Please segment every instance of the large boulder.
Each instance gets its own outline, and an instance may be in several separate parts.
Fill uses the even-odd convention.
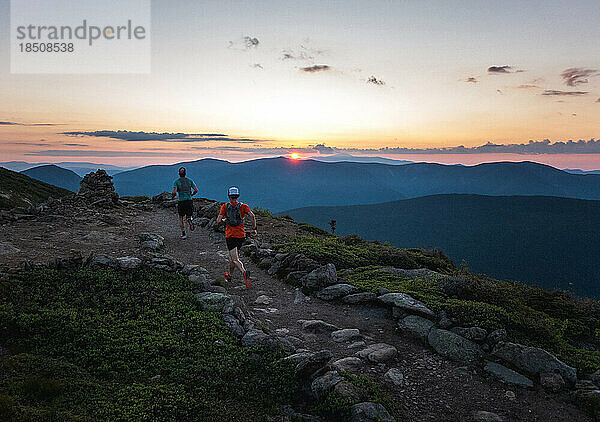
[[[395,420],[389,413],[384,406],[378,403],[368,402],[362,402],[354,405],[350,407],[350,415],[349,422],[395,422]]]
[[[307,378],[311,377],[314,373],[325,367],[331,359],[333,355],[330,350],[321,350],[301,360],[297,365],[295,369],[295,375],[299,378]]]
[[[430,331],[434,325],[433,322],[425,318],[415,315],[409,315],[402,319],[398,321],[398,325],[401,332],[414,338],[424,343],[426,343]]]
[[[253,328],[246,332],[243,336],[241,340],[243,345],[249,346],[253,346],[261,344],[264,344],[268,342],[269,336],[261,330]]]
[[[326,287],[337,283],[337,276],[336,269],[334,264],[329,263],[328,265],[321,266],[313,270],[305,276],[301,280],[303,287],[307,288],[311,290],[318,290],[322,289]]]
[[[333,362],[330,366],[334,369],[338,371],[346,371],[351,372],[355,371],[359,369],[364,365],[362,360],[360,358],[351,356],[352,357],[347,357],[339,359]]]
[[[343,379],[337,371],[329,371],[323,375],[315,378],[311,384],[311,390],[314,396],[318,399],[322,398],[332,391],[336,384],[342,381]]]
[[[594,384],[599,388],[600,388],[600,369],[593,373],[591,379]]]
[[[227,312],[233,308],[234,301],[232,297],[226,294],[220,293],[207,292],[203,292],[196,295],[199,305],[201,309],[206,311],[223,312]]]
[[[124,257],[122,257],[116,258],[117,264],[119,268],[124,269],[134,269],[140,267],[142,264],[142,260],[136,257],[128,256]]]
[[[466,328],[462,327],[453,327],[451,331],[465,338],[474,342],[483,342],[486,338],[488,334],[486,330],[482,328],[478,327],[470,327]]]
[[[428,333],[428,343],[436,352],[445,357],[459,362],[470,363],[474,364],[481,360],[483,353],[479,346],[463,337],[450,331],[434,328]]]
[[[390,305],[410,314],[415,314],[431,318],[435,316],[434,312],[429,309],[421,302],[404,293],[387,293],[378,297],[378,300],[385,305]]]
[[[347,295],[342,298],[342,302],[348,304],[357,304],[368,303],[374,301],[377,297],[376,293],[370,292],[363,292],[357,293]]]
[[[141,243],[141,247],[144,249],[153,250],[155,251],[164,248],[164,237],[157,234],[146,232],[138,233],[138,237]]]
[[[507,384],[514,385],[522,387],[533,387],[533,382],[528,378],[523,375],[504,366],[493,362],[488,362],[484,367],[484,371],[490,374],[501,381]]]
[[[339,330],[339,327],[321,320],[297,320],[302,325],[302,329],[306,331],[310,332],[314,334],[318,334],[336,331]]]
[[[394,358],[397,356],[397,350],[394,346],[384,343],[379,343],[377,344],[369,345],[364,349],[356,352],[356,356],[360,357],[362,359],[367,359],[374,363],[382,363]]]
[[[330,301],[356,292],[359,290],[357,287],[347,284],[343,283],[339,283],[327,287],[317,292],[316,296],[323,300]]]
[[[344,329],[331,332],[331,337],[333,341],[341,343],[362,339],[359,329],[353,329]]]
[[[573,384],[577,381],[576,369],[567,365],[548,352],[542,349],[509,342],[499,342],[493,350],[493,355],[509,363],[519,369],[528,373],[536,375],[546,372],[556,372],[560,374],[566,382]]]

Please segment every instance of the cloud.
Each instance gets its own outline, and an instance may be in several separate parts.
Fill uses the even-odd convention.
[[[57,126],[60,124],[50,123],[22,123],[6,121],[0,121],[0,125],[20,126]]]
[[[309,61],[313,61],[316,57],[321,55],[325,53],[325,50],[317,49],[303,45],[299,45],[301,46],[297,49],[286,49],[282,51],[281,60],[288,60]]]
[[[515,87],[517,89],[532,89],[539,88],[539,86],[532,84],[522,84]]]
[[[589,92],[585,91],[570,91],[550,90],[546,90],[540,95],[549,96],[578,96],[585,95]]]
[[[472,83],[476,83],[479,81],[474,77],[468,77],[465,81],[465,82]]]
[[[70,146],[81,147],[86,147],[90,145],[86,144],[72,143],[71,143],[66,143],[62,145],[66,146]]]
[[[372,84],[382,86],[387,84],[382,80],[378,79],[374,76],[372,76],[368,78],[366,82]]]
[[[328,65],[314,65],[312,66],[311,66],[300,68],[301,71],[309,73],[313,73],[331,70],[331,67]]]
[[[596,101],[596,102],[600,103],[600,99],[599,97]]]
[[[96,131],[86,132],[80,131],[62,132],[61,134],[70,136],[103,137],[118,140],[132,142],[154,141],[171,142],[207,142],[212,141],[235,142],[253,143],[259,141],[248,138],[231,138],[224,134],[214,133],[201,133],[197,134],[191,133],[169,133],[143,132],[145,131],[136,132],[124,130],[115,131],[109,130],[100,130]]]
[[[254,63],[256,64],[249,65],[254,68],[263,70],[264,69],[262,65],[258,63]]]
[[[244,36],[236,40],[230,41],[229,40],[229,44],[228,48],[235,50],[242,51],[247,51],[258,47],[260,43],[258,38],[250,36]]]
[[[487,69],[488,73],[497,74],[512,73],[512,67],[507,65],[503,65],[505,66],[491,66]]]
[[[186,155],[189,155],[190,151],[174,153],[175,152],[133,151],[93,150],[41,150],[43,151],[28,152],[24,155],[33,156],[60,157],[164,157],[168,156],[173,157],[182,157]]]
[[[319,153],[322,154],[332,154],[334,153],[336,149],[332,147],[325,146],[324,144],[317,144],[311,149],[313,149]]]
[[[8,142],[4,144],[17,145],[36,146],[48,146],[52,144],[45,142],[41,142],[45,140],[41,140],[40,142],[19,142],[21,141],[15,142]]]
[[[573,68],[569,68],[562,72],[561,75],[566,85],[573,87],[584,83],[588,83],[588,77],[590,77],[598,74],[598,71],[595,69]]]

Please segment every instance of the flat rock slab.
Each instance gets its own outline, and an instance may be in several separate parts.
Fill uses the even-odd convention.
[[[350,407],[350,415],[349,422],[395,422],[395,418],[391,416],[384,406],[378,403],[368,402],[362,402],[354,405]]]
[[[388,293],[378,297],[378,300],[385,305],[390,305],[398,308],[407,313],[421,315],[427,317],[434,317],[435,314],[421,302],[404,293]]]
[[[384,343],[379,343],[377,344],[370,345],[364,349],[356,352],[356,356],[362,359],[367,359],[372,362],[377,363],[382,363],[394,358],[397,356],[397,350],[394,346]]]
[[[384,375],[384,380],[390,384],[396,386],[403,386],[404,384],[404,376],[402,372],[398,369],[396,368],[390,368]]]
[[[567,365],[548,352],[542,349],[509,342],[500,342],[495,347],[492,354],[497,357],[513,365],[517,368],[527,373],[538,375],[545,372],[557,372],[562,376],[564,380],[574,384],[577,380],[576,369]]]
[[[434,325],[433,322],[425,318],[415,315],[410,315],[398,321],[398,325],[401,332],[410,336],[424,343],[426,343],[430,331]]]
[[[319,377],[315,378],[311,384],[311,390],[315,397],[319,399],[323,397],[329,393],[339,382],[344,381],[337,371],[330,371]]]
[[[347,371],[351,372],[355,371],[360,368],[364,365],[362,360],[357,357],[351,356],[334,361],[331,365],[332,368],[339,371]]]
[[[134,269],[140,267],[142,263],[141,259],[140,259],[136,257],[126,256],[128,257],[122,257],[116,258],[116,261],[120,269]]]
[[[265,295],[261,295],[257,297],[254,303],[260,305],[267,305],[271,304],[272,300],[269,296]]]
[[[374,292],[362,292],[360,293],[356,293],[347,295],[342,298],[342,302],[348,304],[357,304],[368,303],[376,300],[377,296]]]
[[[196,295],[198,301],[202,310],[208,311],[219,312],[226,312],[229,308],[233,308],[234,301],[231,296],[222,293],[204,292]]]
[[[360,339],[362,337],[358,329],[344,329],[340,330],[334,331],[330,334],[333,341],[341,343],[347,342]]]
[[[316,296],[320,299],[328,301],[334,300],[358,291],[359,289],[352,285],[343,283],[339,283],[327,287],[317,292]]]
[[[489,373],[501,381],[507,384],[530,388],[533,387],[533,383],[530,379],[525,376],[502,365],[492,362],[488,362],[483,368],[485,372]]]
[[[483,357],[483,353],[479,346],[463,337],[456,334],[450,331],[434,328],[429,333],[428,338],[428,342],[433,349],[439,354],[443,356],[456,361],[475,364]]]

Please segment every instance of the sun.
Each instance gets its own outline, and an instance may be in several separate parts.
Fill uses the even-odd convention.
[[[297,160],[300,158],[300,157],[298,153],[291,153],[290,157],[292,158],[290,159]]]

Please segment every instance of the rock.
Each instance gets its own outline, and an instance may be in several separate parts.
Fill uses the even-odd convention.
[[[164,248],[164,238],[159,235],[147,232],[144,232],[137,235],[140,240],[142,249],[154,250],[158,250]]]
[[[224,312],[233,307],[234,302],[231,296],[221,293],[205,292],[196,294],[197,299],[202,310],[209,311],[220,312]]]
[[[181,270],[180,272],[185,275],[203,275],[208,276],[208,270],[198,265],[192,264],[186,264]]]
[[[268,270],[271,266],[272,265],[272,261],[271,258],[266,257],[261,259],[258,264],[258,267],[264,270]]]
[[[285,278],[286,282],[287,282],[294,285],[301,283],[302,278],[306,276],[309,273],[306,271],[293,271],[289,273],[288,273],[286,277]]]
[[[142,264],[142,260],[138,258],[130,256],[125,256],[127,257],[122,257],[116,258],[117,264],[119,268],[124,269],[134,269],[140,267]]]
[[[92,257],[90,261],[90,265],[94,265],[107,266],[115,268],[118,266],[118,262],[113,258],[106,255],[101,254],[97,254]]]
[[[451,328],[453,324],[452,320],[448,317],[446,312],[442,309],[439,313],[439,319],[437,323],[438,328],[447,329]]]
[[[487,362],[483,369],[485,372],[489,373],[501,381],[507,384],[530,388],[533,387],[533,382],[528,378],[523,375],[504,366],[493,362]]]
[[[295,369],[295,373],[298,378],[307,378],[311,377],[314,373],[326,366],[329,361],[332,357],[331,351],[327,350],[322,350],[315,353],[299,362]]]
[[[350,415],[349,422],[395,422],[395,420],[387,411],[383,405],[371,402],[362,402],[354,405],[350,407]]]
[[[433,317],[435,316],[434,312],[429,309],[421,302],[404,293],[388,293],[378,297],[378,300],[384,304],[394,306],[401,309],[401,310],[411,314],[416,314],[427,317]]]
[[[243,336],[241,340],[244,345],[248,346],[252,346],[266,343],[269,337],[268,335],[261,330],[253,328],[246,332]]]
[[[528,373],[538,375],[545,372],[558,372],[563,378],[563,379],[571,384],[575,384],[577,380],[576,369],[567,365],[548,352],[542,349],[509,342],[501,342],[497,344],[492,353],[495,356]]]
[[[427,339],[429,332],[434,325],[432,321],[416,315],[410,315],[398,321],[398,325],[401,331],[405,334],[417,339],[423,343],[427,343]]]
[[[340,330],[334,331],[330,334],[333,341],[341,343],[359,339],[362,337],[358,329],[344,329]]]
[[[389,273],[401,278],[408,279],[418,279],[433,280],[437,281],[447,279],[449,276],[425,268],[415,269],[404,269],[389,267],[387,268],[382,268],[378,271]]]
[[[294,352],[303,346],[303,344],[302,340],[294,336],[278,336],[277,339],[280,346],[282,346],[285,351]]]
[[[504,421],[504,419],[498,415],[494,413],[485,411],[476,411],[472,413],[472,418],[470,419],[474,422],[500,422]]]
[[[592,374],[591,379],[594,384],[598,387],[600,388],[600,369],[598,370]]]
[[[390,368],[384,375],[384,380],[389,383],[396,386],[404,386],[404,376],[402,372],[398,369],[396,368]]]
[[[345,371],[352,372],[362,367],[363,363],[362,360],[357,357],[348,357],[340,359],[333,362],[331,365],[332,368],[338,371]]]
[[[365,341],[361,341],[363,340],[354,342],[347,346],[348,349],[356,348],[360,347],[364,347],[366,345]]]
[[[285,360],[289,360],[294,362],[297,364],[304,360],[305,359],[314,355],[314,353],[310,352],[300,352],[293,354],[282,359]]]
[[[21,250],[17,248],[9,242],[0,242],[0,255],[7,254],[17,253]]]
[[[108,205],[117,203],[119,196],[115,191],[111,176],[108,175],[105,170],[99,169],[97,171],[86,174],[80,182],[80,188],[77,194],[78,195],[92,202],[92,205],[101,205],[105,204]]]
[[[377,297],[376,293],[370,292],[362,292],[360,293],[356,293],[347,295],[342,298],[342,303],[353,304],[366,303],[374,301]]]
[[[486,330],[482,328],[478,327],[471,327],[467,328],[459,327],[454,327],[450,331],[463,337],[474,342],[481,342],[485,340],[488,334]]]
[[[334,394],[340,398],[348,401],[353,402],[360,401],[366,398],[366,392],[350,382],[345,380],[341,380],[343,381],[336,383],[333,389]]]
[[[295,290],[295,294],[294,303],[297,304],[301,303],[306,300],[306,296],[305,296],[300,288],[296,288]]]
[[[310,332],[316,334],[337,331],[335,330],[339,330],[339,327],[325,322],[321,320],[299,320],[298,322],[302,325],[302,329]]]
[[[507,333],[505,329],[500,329],[493,331],[488,335],[487,340],[488,344],[492,345],[492,346],[500,342],[505,341],[507,337]]]
[[[245,332],[243,328],[240,324],[238,320],[233,315],[225,314],[224,313],[223,318],[225,323],[228,327],[232,333],[239,337],[240,337],[244,336]]]
[[[165,201],[169,201],[173,199],[173,196],[171,192],[166,192],[166,191],[156,195],[151,198],[152,202],[160,203],[161,202]]]
[[[357,287],[347,284],[341,283],[329,286],[317,292],[316,296],[320,299],[328,301],[336,299],[358,291]]]
[[[545,390],[554,393],[558,392],[565,387],[565,382],[561,375],[557,373],[551,372],[544,372],[540,374],[540,383]]]
[[[204,217],[197,217],[192,220],[194,224],[200,227],[206,227],[211,219]]]
[[[302,278],[301,282],[303,286],[311,290],[319,290],[326,287],[337,283],[337,275],[335,265],[330,263],[328,264],[317,268],[312,271]]]
[[[384,343],[377,343],[369,346],[362,350],[357,352],[356,355],[362,359],[367,359],[372,362],[377,363],[381,363],[389,360],[397,356],[397,350],[394,346]]]
[[[316,416],[309,414],[305,414],[296,412],[290,405],[285,405],[281,407],[281,412],[285,417],[284,421],[289,422],[322,422],[322,417]]]
[[[318,399],[320,399],[327,395],[331,391],[332,391],[335,385],[343,380],[337,371],[329,371],[323,375],[315,378],[311,384],[311,390],[314,396]]]
[[[260,305],[267,305],[271,304],[272,300],[271,298],[265,295],[261,295],[257,297],[254,303]]]
[[[258,249],[258,247],[253,243],[243,245],[240,249],[240,253],[241,253],[245,256],[249,256],[253,253],[255,253]]]
[[[450,331],[434,328],[432,328],[428,336],[428,342],[433,349],[438,353],[443,356],[456,361],[475,364],[482,358],[483,353],[479,346],[472,342]]]

